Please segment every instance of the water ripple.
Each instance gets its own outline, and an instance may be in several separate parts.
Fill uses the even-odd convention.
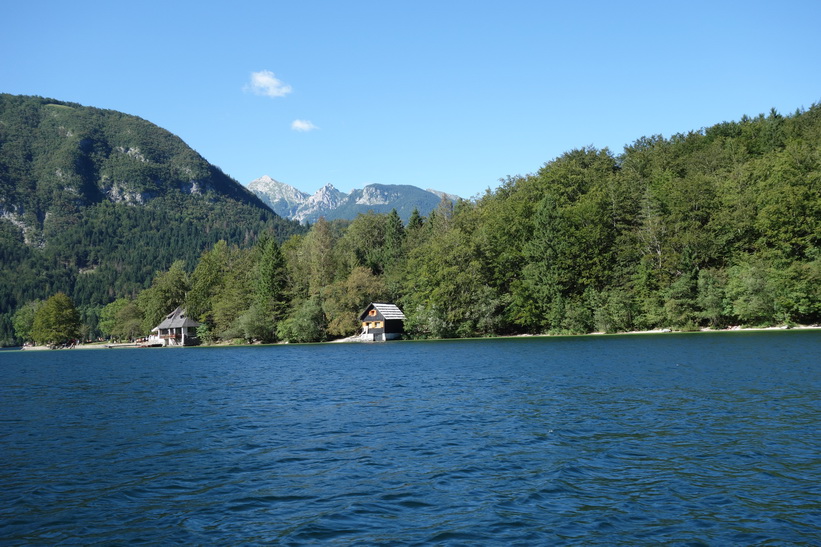
[[[821,532],[821,463],[818,434],[821,338],[817,333],[778,333],[753,336],[736,333],[724,335],[582,338],[142,351],[3,352],[0,363],[0,482],[0,544],[73,543],[235,544],[388,544],[611,545],[814,544]]]

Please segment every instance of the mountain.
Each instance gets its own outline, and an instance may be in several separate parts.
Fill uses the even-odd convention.
[[[425,190],[431,193],[440,197],[440,199],[444,199],[450,201],[455,202],[461,199],[459,196],[441,191],[429,188]]]
[[[338,208],[346,199],[347,195],[337,189],[330,183],[319,189],[316,193],[305,200],[299,207],[292,219],[304,222],[313,222],[324,216],[330,220],[330,213]]]
[[[358,214],[370,211],[377,213],[389,213],[392,209],[396,209],[401,219],[406,222],[415,208],[421,215],[426,216],[438,206],[441,201],[440,197],[432,193],[410,185],[394,185],[370,184],[360,190],[354,189],[341,204],[325,215],[327,220],[338,219],[354,219]]]
[[[388,213],[395,208],[402,219],[406,222],[415,208],[421,215],[426,216],[437,207],[443,198],[453,201],[459,200],[458,196],[432,190],[425,190],[409,185],[395,185],[373,184],[354,190],[348,195],[328,183],[311,196],[287,184],[277,181],[266,175],[249,183],[248,188],[279,215],[305,223],[314,223],[322,216],[327,220],[355,218],[358,214],[372,211],[376,213]]]
[[[305,229],[274,214],[257,196],[196,153],[177,136],[137,116],[47,98],[0,94],[0,343],[9,330],[8,319],[15,310],[30,300],[43,299],[61,291],[69,295],[79,307],[89,310],[121,296],[132,295],[149,285],[156,270],[165,270],[176,260],[184,260],[191,268],[203,250],[222,239],[240,245],[251,244],[262,231],[274,232],[280,239]]]
[[[309,194],[303,192],[287,184],[278,181],[266,175],[251,182],[247,188],[256,195],[275,212],[282,217],[289,218],[295,215],[300,205],[310,198]]]

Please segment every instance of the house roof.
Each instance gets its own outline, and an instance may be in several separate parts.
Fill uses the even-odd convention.
[[[380,303],[371,303],[360,316],[360,320],[363,320],[370,309],[374,308],[382,315],[385,320],[405,320],[406,318],[402,311],[394,304]]]
[[[186,316],[186,311],[179,307],[174,310],[174,311],[167,315],[163,321],[156,327],[152,331],[163,329],[187,327],[196,327],[200,326],[200,323]]]

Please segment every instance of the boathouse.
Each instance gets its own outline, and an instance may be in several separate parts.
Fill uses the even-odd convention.
[[[200,323],[186,316],[186,311],[179,307],[167,315],[163,321],[156,327],[152,330],[152,334],[149,338],[148,343],[164,346],[186,346],[197,345],[199,341],[196,335],[196,330]]]
[[[384,303],[372,303],[360,314],[359,319],[362,325],[362,333],[361,337],[366,340],[375,341],[380,341],[391,340],[400,338],[404,330],[404,323],[405,317],[403,313],[396,305]]]

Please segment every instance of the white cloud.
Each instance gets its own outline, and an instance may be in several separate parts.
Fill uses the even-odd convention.
[[[291,125],[291,129],[296,131],[303,132],[308,132],[319,128],[312,123],[311,121],[298,119],[293,121]]]
[[[280,80],[276,78],[273,72],[266,70],[251,73],[250,83],[246,85],[245,90],[258,95],[262,95],[272,97],[282,97],[288,94],[292,91],[292,87],[284,83]]]

